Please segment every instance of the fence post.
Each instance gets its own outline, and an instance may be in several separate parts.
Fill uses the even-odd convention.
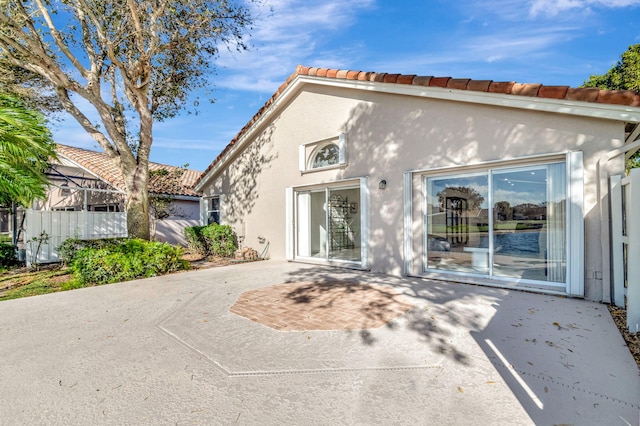
[[[611,300],[605,300],[605,302],[613,302],[616,306],[625,308],[624,255],[624,246],[626,243],[626,239],[623,234],[623,210],[622,191],[622,178],[618,175],[610,177],[611,222],[611,236],[612,270],[612,294]]]
[[[640,169],[637,168],[630,171],[629,197],[626,200],[626,226],[628,239],[627,250],[627,324],[630,333],[635,333],[639,331],[640,325]]]

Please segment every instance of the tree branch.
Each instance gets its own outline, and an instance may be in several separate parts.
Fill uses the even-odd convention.
[[[87,70],[71,52],[60,35],[51,18],[47,9],[41,0],[35,0],[35,1],[42,16],[56,45],[80,73],[85,78],[87,78]]]
[[[58,86],[56,88],[56,92],[62,103],[66,111],[73,116],[76,120],[105,151],[109,156],[111,158],[116,158],[117,153],[109,141],[76,106],[71,100],[67,91],[64,87]]]

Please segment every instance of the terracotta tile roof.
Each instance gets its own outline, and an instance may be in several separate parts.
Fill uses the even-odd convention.
[[[525,84],[513,82],[497,82],[490,80],[478,80],[428,76],[408,75],[321,68],[298,65],[295,72],[291,74],[262,107],[229,143],[203,173],[200,179],[204,178],[207,174],[242,137],[277,99],[297,76],[308,76],[321,77],[329,79],[339,79],[434,87],[450,89],[542,98],[616,105],[640,107],[640,92],[625,90],[605,90],[594,88],[572,88],[568,86],[545,86],[541,84]]]
[[[69,146],[61,144],[57,144],[56,152],[65,157],[98,176],[106,182],[120,190],[124,190],[124,181],[121,173],[114,160],[110,159],[105,153]],[[189,196],[196,196],[200,195],[193,190],[202,173],[198,171],[172,166],[149,162],[149,171],[164,169],[170,172],[177,170],[184,170],[179,183],[172,182],[159,176],[151,176],[149,184],[149,192],[156,194],[176,195]]]

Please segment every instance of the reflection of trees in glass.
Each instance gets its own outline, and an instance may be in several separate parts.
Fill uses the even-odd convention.
[[[508,201],[500,201],[495,203],[495,207],[494,208],[497,220],[502,221],[511,220],[513,213],[513,209]]]
[[[328,144],[318,150],[315,156],[313,161],[312,168],[324,167],[331,165],[338,164],[339,160],[339,150],[337,145],[333,144]]]
[[[523,203],[513,207],[513,219],[520,220],[528,219],[531,220],[542,220],[546,218],[546,203],[535,204],[531,203]]]
[[[437,193],[439,205],[441,209],[445,209],[445,203],[447,198],[456,198],[465,199],[467,202],[467,208],[471,210],[479,208],[484,201],[484,197],[474,188],[463,186],[451,186],[453,187],[448,187]]]
[[[547,202],[537,203],[520,203],[512,207],[508,201],[500,201],[495,203],[494,204],[494,209],[496,220],[500,221],[519,220],[542,220],[546,219],[547,209]]]

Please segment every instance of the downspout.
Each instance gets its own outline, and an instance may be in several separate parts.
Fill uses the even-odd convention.
[[[600,208],[600,238],[603,268],[602,273],[602,302],[607,303],[611,303],[611,287],[612,285],[611,256],[610,213],[611,209],[610,201],[608,198],[606,205],[603,201],[604,197],[609,197],[609,179],[608,162],[614,158],[633,150],[640,148],[640,138],[631,143],[626,143],[620,147],[610,151],[599,159],[596,164],[596,168],[598,177],[598,201]],[[635,129],[626,140],[631,140],[639,136],[640,130],[640,125],[636,125]]]

